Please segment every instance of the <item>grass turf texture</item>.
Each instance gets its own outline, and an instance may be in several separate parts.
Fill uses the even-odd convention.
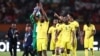
[[[0,52],[0,56],[10,56],[9,52]],[[84,56],[84,51],[77,51],[77,56]],[[100,56],[100,51],[94,51],[94,56]],[[17,52],[17,56],[22,56],[23,52]],[[50,54],[52,54],[49,50],[47,53],[47,56],[53,56]],[[89,56],[91,56],[91,53],[89,51]]]

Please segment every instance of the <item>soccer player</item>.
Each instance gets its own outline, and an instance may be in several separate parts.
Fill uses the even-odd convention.
[[[34,56],[37,52],[37,31],[36,33],[37,25],[37,21],[39,18],[41,14],[40,15],[39,9],[40,11],[39,7],[39,3],[37,3],[35,8],[34,9],[33,13],[30,15],[30,20],[33,27],[32,33],[33,32],[32,36],[33,38],[32,47],[33,45],[33,50]]]
[[[61,35],[62,37],[62,33],[61,31],[57,37],[56,46],[56,51],[55,49],[56,55],[59,55],[60,54],[61,42],[61,37],[62,39]],[[57,31],[59,31],[59,29],[63,24],[63,19],[62,21],[63,17],[64,16],[60,16],[56,13],[53,15],[58,18],[58,23],[56,25]]]
[[[89,18],[88,20],[87,18],[86,25],[85,23],[83,27],[84,35],[84,44],[85,52],[85,56],[88,56],[88,49],[90,48],[92,55],[93,56],[94,56],[93,50],[93,46],[94,36],[96,32],[96,30],[94,24],[91,23]]]
[[[50,46],[50,50],[52,51],[52,56],[55,56],[55,52],[56,44],[56,29],[57,31],[56,27],[57,21],[58,23],[57,19],[53,19],[53,25],[49,28],[48,32],[48,36],[52,35],[51,36]]]
[[[72,42],[73,44],[73,39],[71,39],[72,38],[71,34],[72,36],[72,31],[73,33],[73,34],[74,35],[74,29],[70,26],[67,19],[65,18],[63,18],[63,23],[64,21],[63,25],[58,29],[61,30],[57,33],[60,34],[58,33],[62,31],[61,46],[61,56],[65,56],[64,52],[66,49],[67,56],[70,56],[70,49]],[[73,36],[73,37],[74,39],[74,36]]]
[[[41,15],[39,19],[37,19],[37,51],[39,55],[40,56],[42,56],[42,51],[44,55],[45,56],[47,56],[46,49],[47,51],[47,41],[48,43],[47,38],[47,32],[49,25],[49,21],[45,12],[43,8],[41,3],[39,3],[40,10],[42,15]]]
[[[71,49],[73,54],[71,55],[76,56],[77,44],[77,37],[80,37],[78,36],[80,31],[79,27],[79,23],[75,20],[74,19],[72,14],[71,13],[67,15],[68,20],[70,25],[72,25],[70,26],[76,30],[74,31],[75,33],[74,37],[75,35],[74,42]],[[73,35],[72,34],[72,36],[73,36]]]

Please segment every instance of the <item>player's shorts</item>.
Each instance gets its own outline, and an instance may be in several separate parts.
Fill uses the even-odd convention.
[[[93,48],[93,41],[94,41],[93,37],[88,38],[90,39],[85,38],[84,41],[84,48]]]
[[[61,45],[61,36],[59,36],[57,42],[56,43],[56,47],[59,47],[60,49]]]
[[[43,39],[45,38],[41,39],[37,39],[37,51],[40,51],[47,50],[47,39]]]
[[[57,43],[53,40],[51,40],[50,45],[50,50],[55,50],[56,44]]]
[[[75,49],[76,51],[77,47],[77,38],[75,38],[74,41],[74,46],[71,45],[71,50]]]
[[[71,42],[69,41],[61,41],[61,48],[70,49],[71,49]]]
[[[59,47],[60,49],[61,45],[61,39],[58,39],[56,43],[56,47]]]

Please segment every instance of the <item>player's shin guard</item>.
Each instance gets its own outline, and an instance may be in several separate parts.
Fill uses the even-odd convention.
[[[86,48],[85,51],[85,56],[88,56],[88,48]]]
[[[64,52],[64,56],[67,56],[67,50],[65,48]]]

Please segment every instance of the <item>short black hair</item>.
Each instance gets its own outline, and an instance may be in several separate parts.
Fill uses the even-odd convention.
[[[31,27],[31,24],[27,23],[26,26],[27,27]]]
[[[36,3],[39,3],[41,1],[39,0],[35,0]]]

